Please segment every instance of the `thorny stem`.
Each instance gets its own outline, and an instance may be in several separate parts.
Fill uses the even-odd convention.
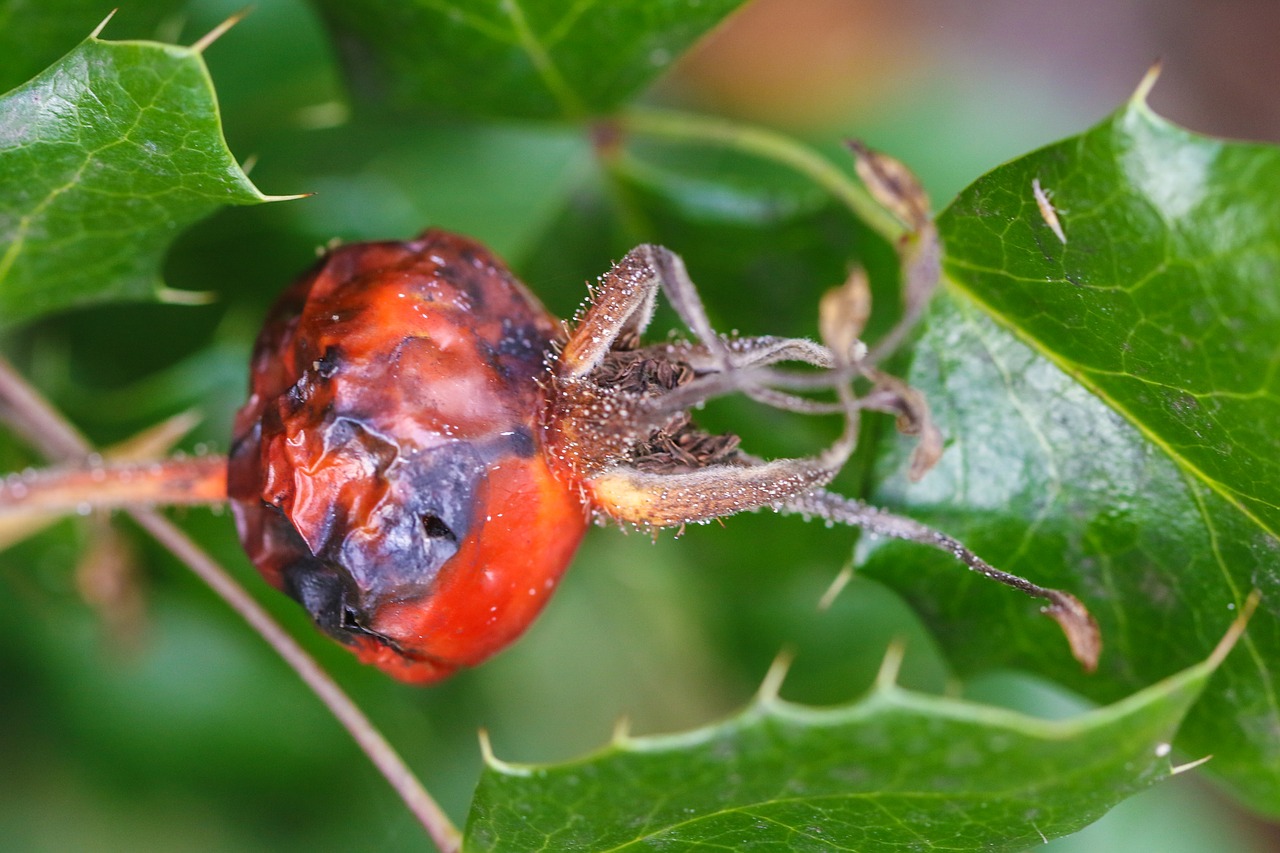
[[[892,245],[905,233],[904,226],[889,212],[856,180],[811,148],[785,135],[763,128],[703,115],[650,108],[632,108],[621,112],[616,124],[625,133],[719,145],[780,163],[804,175],[833,195],[869,227]]]
[[[461,834],[395,750],[353,700],[269,614],[234,579],[173,524],[153,509],[130,509],[133,519],[183,562],[251,626],[281,656],[338,720],[423,826],[442,853],[456,853],[461,847]],[[0,416],[14,425],[22,434],[31,437],[34,445],[47,455],[59,461],[71,461],[91,455],[93,447],[16,372],[4,357],[0,357]]]

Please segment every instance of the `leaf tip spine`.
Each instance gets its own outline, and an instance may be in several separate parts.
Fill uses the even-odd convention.
[[[160,302],[166,304],[192,306],[199,306],[211,304],[218,302],[219,295],[216,291],[202,290],[186,290],[173,288],[165,285],[159,285],[155,291],[155,298]]]
[[[477,734],[483,762],[486,768],[506,775],[528,777],[534,775],[529,768],[512,764],[497,758],[494,752],[488,730],[482,727],[477,730]]]
[[[778,701],[781,688],[785,680],[795,656],[794,648],[784,647],[776,655],[758,689],[755,699],[756,704],[763,705],[768,705]]]
[[[482,757],[486,765],[494,764],[498,761],[493,751],[490,736],[486,728],[480,728],[477,732],[478,739]]]
[[[631,727],[631,720],[625,715],[621,715],[615,722],[611,735],[611,745],[617,748],[623,747],[630,741]]]
[[[280,195],[274,195],[260,194],[262,202],[278,202],[298,200],[308,198],[313,196],[317,193],[311,192]]]
[[[1170,769],[1170,776],[1176,776],[1194,769],[1206,763],[1214,757],[1211,753],[1199,759],[1175,766]]]
[[[118,7],[112,9],[100,23],[93,29],[89,35],[89,39],[97,39],[108,24],[119,10]]]
[[[252,10],[252,6],[247,6],[234,13],[192,44],[190,50],[200,55],[224,34],[248,15]]]
[[[1261,599],[1261,592],[1255,588],[1249,594],[1240,608],[1238,615],[1206,661],[1214,668],[1218,667],[1234,647],[1244,632]]]
[[[875,690],[882,692],[887,691],[896,687],[905,653],[906,642],[900,637],[892,641],[887,648],[875,680]]]
[[[1145,106],[1149,95],[1160,75],[1162,68],[1162,61],[1157,59],[1147,70],[1131,98],[1131,103]]]
[[[851,560],[844,564],[827,589],[820,598],[817,604],[817,611],[826,612],[831,608],[840,594],[853,579],[854,570]]]

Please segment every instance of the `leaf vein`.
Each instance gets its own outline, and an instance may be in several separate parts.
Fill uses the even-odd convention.
[[[1247,498],[1271,509],[1279,508],[1261,499],[1245,495],[1210,475],[1177,450],[1176,446],[1151,428],[1125,405],[1092,378],[1091,370],[1069,362],[1059,353],[1045,346],[1042,341],[1023,328],[1002,311],[952,276],[946,274],[945,280],[953,289],[964,294],[1026,345],[1072,376],[1092,393],[1138,430],[1142,435],[1176,464],[1223,497],[1232,506],[1260,529],[1276,538],[1279,533],[1242,501]]]
[[[502,8],[506,13],[514,31],[518,44],[530,61],[536,73],[550,93],[559,103],[566,116],[575,117],[585,114],[585,108],[577,95],[556,66],[545,46],[531,28],[519,0],[503,0]]]

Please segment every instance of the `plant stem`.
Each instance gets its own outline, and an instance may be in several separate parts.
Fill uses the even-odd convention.
[[[80,459],[92,453],[92,447],[82,435],[28,383],[14,369],[6,359],[0,356],[0,418],[7,422],[34,447],[53,461],[71,461]]]
[[[195,573],[236,612],[279,654],[338,720],[427,831],[441,853],[456,853],[461,847],[461,834],[395,750],[354,702],[313,659],[238,582],[167,519],[152,509],[133,509],[128,511],[134,520]],[[7,360],[0,356],[0,414],[48,456],[60,462],[81,459],[90,455],[94,449],[81,434],[11,367]]]
[[[66,514],[76,512],[86,513],[91,509],[129,509],[141,506],[200,505],[222,504],[226,502],[227,459],[221,456],[205,455],[192,457],[173,457],[160,462],[95,463],[30,472],[0,480],[0,516],[10,511]]]
[[[774,161],[800,172],[830,193],[871,229],[893,245],[906,231],[906,227],[874,199],[865,187],[810,147],[782,133],[717,117],[650,108],[631,108],[619,114],[617,126],[625,134],[645,135],[706,144],[719,145]]]

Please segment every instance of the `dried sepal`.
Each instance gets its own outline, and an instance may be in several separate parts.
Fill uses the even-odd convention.
[[[931,221],[927,221],[912,235],[906,238],[900,252],[903,269],[903,299],[906,316],[914,321],[936,291],[941,275],[941,247],[936,227]]]
[[[945,443],[941,432],[930,421],[922,428],[920,436],[912,452],[908,470],[908,477],[911,482],[918,482],[935,466],[940,459],[945,449]]]
[[[866,349],[860,338],[870,316],[872,305],[872,295],[866,270],[855,266],[841,286],[829,289],[822,297],[819,304],[819,330],[822,341],[840,361],[848,363],[858,361],[865,355]]]
[[[857,140],[850,140],[847,144],[855,156],[855,168],[859,177],[876,200],[912,231],[919,231],[931,222],[931,206],[929,198],[917,177],[902,163],[894,158],[874,150]]]
[[[1102,647],[1101,634],[1095,619],[1078,599],[1067,593],[1035,584],[1021,577],[995,568],[954,538],[914,520],[820,489],[791,498],[782,508],[786,511],[861,528],[872,534],[927,545],[947,552],[971,570],[997,582],[1050,602],[1041,611],[1054,619],[1062,629],[1073,656],[1088,673],[1096,670]]]
[[[795,338],[724,338],[713,330],[696,290],[679,258],[661,247],[641,246],[624,258],[602,281],[571,327],[561,357],[550,364],[548,416],[545,421],[551,452],[583,484],[596,515],[639,527],[657,528],[704,521],[763,506],[776,505],[799,492],[825,485],[842,468],[855,446],[857,401],[845,387],[853,377],[843,366],[849,362],[824,346]],[[847,424],[840,437],[822,453],[809,457],[761,461],[739,452],[737,436],[709,434],[694,425],[688,411],[714,397],[736,392],[781,409],[808,411],[821,404],[778,388],[790,375],[771,366],[785,360],[806,363],[830,375],[823,387],[836,389]],[[864,277],[849,284],[844,302],[828,309],[826,323],[851,357],[870,302]],[[662,289],[695,340],[642,347],[637,338],[650,321],[654,296]]]
[[[1079,661],[1086,672],[1092,673],[1096,670],[1102,647],[1101,633],[1096,621],[1079,599],[1068,593],[1057,590],[1046,590],[1049,594],[1045,596],[1051,603],[1041,610],[1056,621],[1064,632],[1074,657]]]
[[[939,461],[944,449],[944,438],[933,422],[927,401],[923,394],[902,380],[872,367],[866,367],[864,373],[875,382],[873,390],[861,400],[865,407],[894,414],[896,426],[901,434],[918,437],[917,443],[912,455],[908,475],[912,482],[918,482]]]
[[[903,235],[896,246],[902,271],[903,314],[897,323],[870,352],[867,361],[875,364],[897,349],[916,324],[937,287],[941,269],[941,247],[936,227],[933,223],[930,200],[918,178],[902,163],[894,158],[871,149],[859,141],[853,140],[846,143],[855,157],[855,170],[873,197],[907,227],[907,233]]]
[[[940,283],[941,271],[941,247],[936,226],[929,220],[917,230],[904,236],[898,247],[902,284],[903,314],[888,333],[875,344],[867,358],[868,363],[878,363],[896,350],[914,329]]]

